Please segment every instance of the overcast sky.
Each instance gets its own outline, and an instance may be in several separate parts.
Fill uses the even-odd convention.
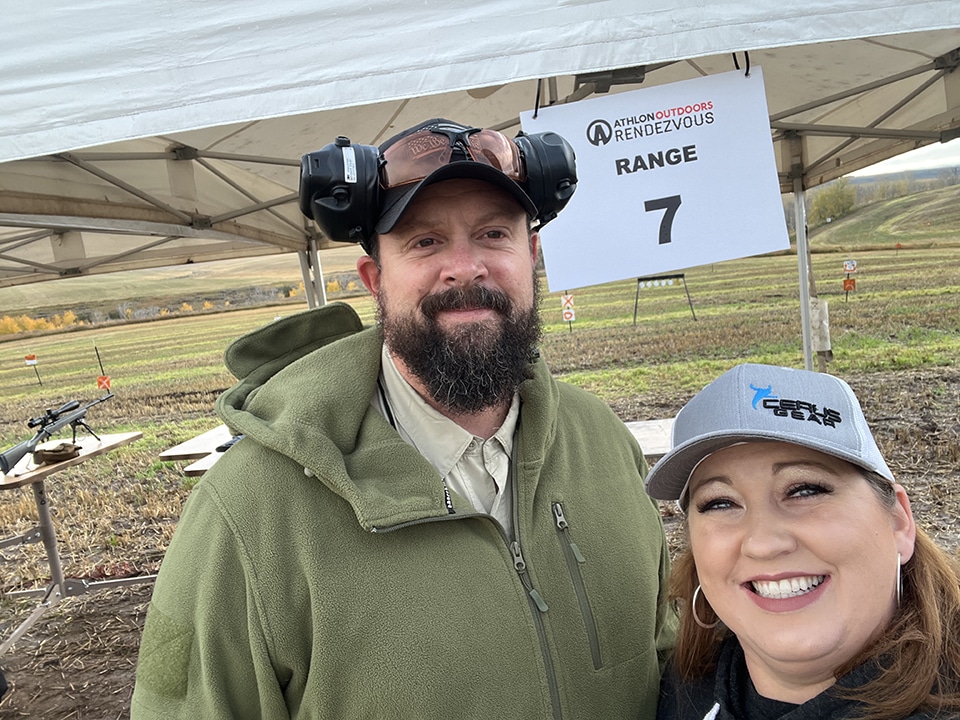
[[[956,139],[946,143],[936,143],[897,156],[850,174],[852,176],[865,176],[923,169],[960,166],[960,139]]]

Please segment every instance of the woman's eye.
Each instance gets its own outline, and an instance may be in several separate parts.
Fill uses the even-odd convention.
[[[788,497],[809,497],[829,493],[829,489],[819,484],[813,483],[804,483],[791,487],[787,492]]]
[[[727,498],[714,498],[697,503],[697,512],[704,513],[716,510],[724,510],[734,507],[733,501]]]

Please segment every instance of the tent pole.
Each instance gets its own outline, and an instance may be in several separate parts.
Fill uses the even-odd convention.
[[[813,370],[812,338],[810,310],[810,292],[808,259],[809,255],[806,227],[804,193],[802,177],[794,177],[793,186],[795,221],[799,277],[802,333],[804,364],[806,370]]]
[[[300,265],[306,300],[309,308],[311,309],[317,306],[315,291],[312,281],[309,264],[309,258],[307,250],[299,250],[297,254]]]
[[[307,249],[296,252],[300,263],[302,277],[308,308],[313,308],[327,304],[320,262],[315,239],[309,238]]]
[[[318,303],[321,306],[325,306],[327,302],[324,279],[317,246],[316,239],[312,236],[309,241],[308,249],[310,254],[311,262],[314,271],[313,273],[314,293]]]

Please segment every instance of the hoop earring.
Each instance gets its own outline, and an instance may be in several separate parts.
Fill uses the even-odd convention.
[[[897,558],[896,592],[897,607],[900,608],[902,596],[902,570],[901,555],[898,551]]]
[[[696,610],[696,604],[697,598],[702,589],[699,583],[693,595],[691,603],[691,608],[693,617],[696,624],[702,628],[707,629],[713,629],[720,623],[719,618],[711,624],[704,623],[699,617]]]

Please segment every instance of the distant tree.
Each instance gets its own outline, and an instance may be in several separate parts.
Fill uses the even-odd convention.
[[[782,203],[788,234],[792,235],[795,231],[795,204],[792,193],[782,197]]]
[[[960,166],[957,166],[949,168],[943,168],[938,175],[938,179],[941,185],[945,187],[960,184]]]
[[[832,220],[836,220],[852,211],[856,202],[856,191],[846,178],[841,178],[823,187],[812,200],[808,221],[810,225],[816,226]]]

